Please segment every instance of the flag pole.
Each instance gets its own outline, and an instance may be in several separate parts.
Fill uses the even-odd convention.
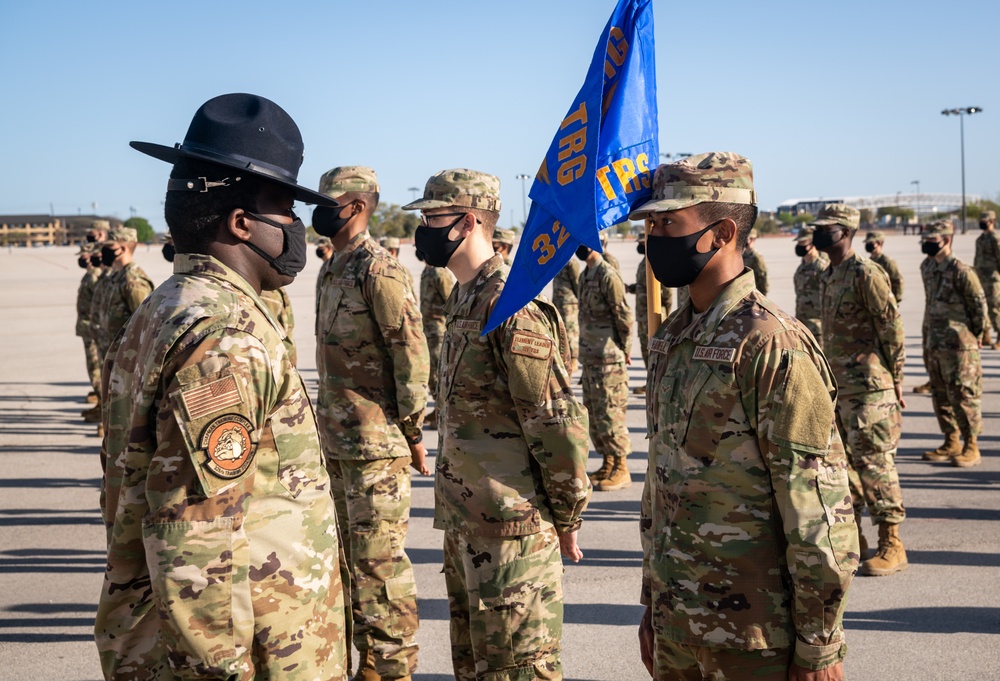
[[[645,229],[647,252],[645,258],[647,302],[648,337],[640,340],[646,344],[654,335],[662,322],[662,303],[661,284],[653,275],[648,254],[648,242],[651,220],[645,220],[644,231]]]

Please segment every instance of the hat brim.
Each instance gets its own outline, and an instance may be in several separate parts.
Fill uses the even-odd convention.
[[[442,200],[428,199],[421,198],[401,207],[401,210],[411,211],[454,206],[455,204]]]
[[[309,189],[298,184],[293,180],[283,177],[264,168],[243,162],[218,156],[203,154],[193,151],[180,148],[145,142],[132,141],[128,144],[136,150],[159,160],[173,164],[182,159],[194,159],[234,169],[257,176],[285,187],[292,190],[295,199],[304,203],[333,207],[340,205],[337,201],[324,194]]]
[[[647,202],[631,212],[628,216],[630,220],[640,220],[645,218],[654,213],[676,211],[705,202],[705,201],[699,198],[684,198],[680,199],[666,199],[654,200]]]

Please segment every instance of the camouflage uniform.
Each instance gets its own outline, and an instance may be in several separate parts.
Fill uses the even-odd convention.
[[[766,264],[762,256],[755,249],[748,247],[743,250],[743,257],[744,265],[752,270],[754,274],[757,288],[762,294],[767,295],[768,289],[768,277]]]
[[[700,315],[688,304],[672,315],[651,340],[647,404],[649,462],[642,499],[640,528],[643,550],[641,602],[650,608],[656,679],[671,679],[701,661],[703,670],[716,669],[712,678],[750,678],[783,664],[783,673],[766,677],[786,679],[790,660],[809,669],[822,669],[838,662],[846,652],[842,623],[846,592],[858,563],[858,542],[847,478],[847,462],[835,423],[836,384],[830,368],[812,335],[760,293],[750,270],[745,268]],[[713,201],[754,204],[752,169],[747,159],[731,153],[708,153],[658,168],[654,178],[653,199],[629,215],[634,219]],[[682,647],[686,660],[675,654]]]
[[[644,255],[637,268],[635,288],[636,302],[635,308],[637,318],[638,334],[644,366],[648,368],[649,362],[648,342],[649,338],[648,327],[648,316],[646,280],[646,259]],[[673,289],[665,286],[660,286],[661,296],[661,319],[665,320],[670,313],[673,301]]]
[[[988,320],[994,331],[997,341],[1000,342],[1000,237],[995,228],[984,231],[977,237],[974,261],[974,267],[983,289],[988,308]],[[980,220],[991,220],[995,223],[992,211],[986,211],[980,216]]]
[[[597,453],[603,457],[624,458],[631,453],[631,442],[625,421],[628,396],[628,378],[626,362],[631,350],[633,316],[626,297],[624,284],[618,272],[601,257],[596,264],[586,266],[580,276],[580,360],[583,372],[583,398],[590,417],[590,435]]]
[[[418,648],[415,637],[418,626],[416,587],[412,566],[404,548],[410,513],[411,493],[409,443],[419,444],[427,395],[429,361],[420,314],[408,272],[386,250],[378,245],[366,229],[353,237],[326,269],[321,287],[318,317],[317,368],[319,375],[317,413],[343,537],[348,538],[347,554],[353,573],[354,644],[366,661],[370,651],[374,668],[382,678],[406,677],[416,669]],[[373,170],[357,166],[332,169],[322,177],[319,190],[336,199],[346,191],[378,192]],[[354,187],[356,182],[372,182],[374,187]]]
[[[676,288],[677,294],[677,309],[679,309],[683,306],[689,303],[690,299],[689,291],[687,286]]]
[[[620,263],[617,257],[610,253],[608,249],[609,239],[609,235],[607,230],[600,231],[600,241],[603,249],[602,256],[607,263],[617,272],[621,275],[621,270]]]
[[[100,370],[101,358],[98,353],[97,344],[93,336],[94,330],[91,323],[91,314],[93,297],[96,284],[101,274],[100,267],[88,267],[79,285],[76,304],[77,316],[75,331],[77,336],[82,339],[84,346],[87,371],[93,390],[99,394],[101,378]],[[80,251],[85,256],[89,258],[90,250]]]
[[[571,362],[570,367],[576,367],[579,354],[579,283],[580,269],[575,259],[571,259],[553,279],[553,303],[559,311],[565,325],[567,342],[570,349]]]
[[[512,263],[511,255],[516,241],[516,235],[514,230],[500,229],[495,229],[492,241],[494,245],[499,244],[506,245],[509,249],[507,254],[504,257],[504,263],[509,267]]]
[[[818,342],[822,345],[822,332],[820,286],[820,276],[829,266],[829,260],[823,257],[815,248],[810,253],[803,257],[794,274],[793,280],[796,297],[795,317],[806,326]],[[796,240],[798,244],[812,244],[812,230],[802,229]]]
[[[312,411],[302,381],[285,352],[284,332],[252,287],[233,270],[207,255],[177,254],[174,275],[145,300],[116,341],[105,367],[106,438],[101,452],[104,475],[101,504],[107,530],[108,561],[94,629],[106,678],[172,680],[176,678],[277,679],[344,679],[347,650],[336,519]]]
[[[930,376],[933,406],[941,431],[946,435],[958,431],[967,442],[981,433],[982,366],[978,341],[985,328],[988,311],[982,287],[974,270],[951,254],[939,263],[932,257],[927,257],[921,265],[921,274],[925,290],[926,304],[922,327],[924,360]],[[945,230],[936,229],[936,225],[930,225],[925,234],[954,234],[950,223]]]
[[[452,655],[455,677],[461,681],[488,679],[562,678],[560,657],[563,608],[558,534],[577,531],[591,492],[585,469],[588,451],[586,413],[575,400],[566,367],[568,349],[558,311],[540,295],[484,337],[481,332],[505,284],[506,270],[498,253],[484,263],[473,280],[453,289],[446,308],[447,329],[442,348],[439,381],[439,444],[436,464],[434,528],[444,530],[444,571],[449,598]],[[473,206],[499,212],[499,179],[481,172],[458,170],[441,172],[429,179],[423,197],[403,209]]]
[[[448,269],[425,265],[420,282],[420,310],[423,323],[423,330],[427,342],[429,357],[429,390],[432,397],[436,400],[437,377],[440,361],[441,344],[446,328],[445,306],[455,282],[454,277]]]
[[[273,317],[280,323],[285,331],[285,345],[293,366],[297,366],[297,351],[294,343],[293,334],[295,321],[294,314],[289,296],[284,288],[261,292],[260,296],[271,312]]]
[[[100,332],[101,336],[99,344],[102,360],[115,337],[142,302],[152,291],[154,287],[152,281],[135,262],[130,262],[120,269],[111,268],[111,277],[104,288],[99,303]],[[109,231],[107,244],[114,243],[123,244],[136,242],[137,236],[136,229],[119,227]]]
[[[871,253],[870,259],[881,267],[885,272],[889,278],[892,292],[898,304],[902,302],[903,290],[903,278],[898,266],[895,261],[887,256],[883,251],[878,254]],[[868,232],[864,241],[866,245],[875,243],[884,244],[884,234],[881,232]]]

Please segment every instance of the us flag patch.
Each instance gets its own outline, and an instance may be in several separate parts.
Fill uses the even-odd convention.
[[[239,404],[243,401],[236,378],[230,375],[204,385],[187,390],[182,390],[180,395],[189,419],[194,420],[229,407]]]

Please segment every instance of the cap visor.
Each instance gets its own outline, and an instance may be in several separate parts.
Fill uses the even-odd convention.
[[[426,209],[448,207],[455,204],[440,200],[426,199],[419,199],[401,207],[401,209],[409,211],[414,210],[421,210]]]
[[[653,200],[646,203],[631,212],[628,217],[632,220],[638,220],[643,219],[653,213],[674,211],[689,207],[704,202],[700,199],[692,198],[685,198],[683,199],[669,199]]]

